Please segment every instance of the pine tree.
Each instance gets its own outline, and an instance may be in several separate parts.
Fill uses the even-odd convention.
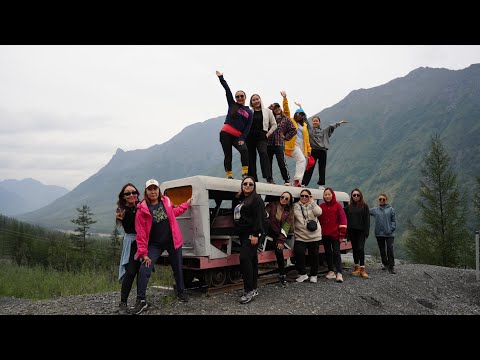
[[[83,205],[82,208],[78,208],[76,209],[79,214],[77,218],[70,221],[79,226],[73,230],[79,234],[73,234],[72,239],[75,247],[80,250],[82,264],[84,264],[86,258],[87,246],[94,241],[88,241],[87,239],[90,234],[88,231],[90,225],[98,222],[90,217],[95,214],[90,212],[90,208],[86,205]]]
[[[407,252],[411,259],[417,262],[451,267],[472,265],[474,243],[466,228],[467,210],[466,206],[467,202],[462,199],[456,183],[456,176],[450,168],[450,158],[443,147],[438,134],[431,137],[431,146],[424,160],[424,164],[421,168],[421,178],[418,204],[420,208],[420,224],[414,225],[409,219],[408,224],[409,231],[406,240],[406,246]]]
[[[117,265],[119,260],[118,255],[121,241],[120,232],[118,229],[118,226],[115,226],[110,236],[110,240],[111,240],[110,246],[112,257],[112,268],[114,268],[116,263]]]

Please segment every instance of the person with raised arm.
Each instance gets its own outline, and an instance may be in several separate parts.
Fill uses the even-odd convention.
[[[286,92],[282,90],[281,94],[283,98],[283,108],[285,115],[291,119],[297,131],[295,136],[290,140],[285,142],[285,153],[286,155],[295,159],[296,166],[293,186],[300,187],[301,185],[305,170],[306,164],[306,159],[311,155],[311,149],[309,139],[307,116],[302,108],[296,110],[292,119],[291,117]]]
[[[311,155],[314,160],[313,165],[306,170],[303,177],[302,185],[308,186],[314,171],[315,165],[318,159],[318,165],[319,179],[317,183],[320,190],[324,190],[325,186],[326,167],[327,159],[327,152],[330,146],[329,139],[337,127],[348,122],[347,120],[342,120],[333,124],[328,125],[327,127],[322,129],[320,126],[321,123],[319,115],[312,118],[312,127],[309,126],[309,138],[311,149]]]
[[[278,166],[285,185],[290,186],[290,175],[288,170],[288,166],[285,160],[285,141],[291,140],[296,134],[296,129],[292,121],[287,117],[278,103],[274,103],[269,106],[275,117],[277,124],[277,128],[271,137],[267,141],[267,151],[269,158],[270,168],[272,169],[273,160],[273,156],[276,156]]]
[[[224,154],[224,167],[227,179],[233,179],[232,170],[232,147],[235,147],[239,152],[241,157],[242,173],[242,178],[248,174],[249,158],[247,145],[245,143],[246,139],[249,134],[253,119],[253,114],[251,109],[245,105],[246,95],[242,89],[235,92],[235,100],[222,72],[217,70],[216,74],[225,90],[227,99],[228,109],[224,124],[220,132],[220,141]]]

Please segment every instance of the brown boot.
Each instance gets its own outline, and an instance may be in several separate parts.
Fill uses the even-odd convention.
[[[357,276],[361,275],[360,274],[360,266],[356,264],[355,263],[354,271],[353,269],[352,275]]]
[[[365,267],[366,266],[361,266],[360,269],[360,273],[361,277],[365,279],[370,277],[368,275],[366,272]]]

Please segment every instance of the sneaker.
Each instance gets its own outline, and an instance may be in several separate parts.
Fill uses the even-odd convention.
[[[250,302],[254,299],[255,295],[253,290],[241,296],[240,301],[241,304],[245,304]]]
[[[189,301],[188,298],[186,291],[185,290],[179,293],[177,293],[177,299],[182,302],[187,302]]]
[[[234,179],[233,176],[229,176],[227,179]]]
[[[326,279],[335,279],[336,277],[334,272],[333,271],[329,271],[326,275],[326,277],[325,275]]]
[[[248,175],[248,173],[244,173],[246,174],[242,174],[242,179],[246,178]]]
[[[386,266],[382,264],[381,270],[385,270],[388,268]]]
[[[299,180],[295,180],[293,184],[294,187],[300,187],[300,181]]]
[[[287,284],[286,275],[279,275],[279,279],[281,284],[284,286]]]
[[[310,280],[309,278],[310,283],[317,283],[317,276],[310,276]]]
[[[320,185],[319,188],[319,190],[325,190],[325,186],[324,185]]]
[[[120,302],[117,312],[118,314],[123,315],[128,315],[129,313],[128,309],[127,304],[126,302]]]
[[[287,181],[283,184],[286,186],[290,186],[290,181]]]
[[[275,183],[272,177],[268,177],[270,178],[266,178],[267,183],[271,184],[275,184]]]
[[[259,295],[259,293],[257,289],[254,289],[253,292],[253,297],[255,297]]]
[[[137,299],[136,303],[134,307],[131,311],[132,314],[136,314],[137,315],[141,313],[142,311],[148,307],[146,300],[143,300]]]
[[[393,267],[389,268],[388,269],[389,273],[392,274],[396,274],[396,272]]]
[[[336,278],[336,282],[343,283],[343,278],[342,273],[337,273]]]
[[[296,282],[301,282],[299,283],[303,282],[309,278],[310,277],[306,274],[302,274],[304,275],[300,275],[296,278]]]

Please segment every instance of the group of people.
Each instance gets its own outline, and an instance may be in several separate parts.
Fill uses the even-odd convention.
[[[341,242],[346,237],[351,241],[355,266],[352,275],[368,278],[365,267],[364,245],[370,229],[370,216],[375,217],[375,233],[380,251],[383,268],[394,274],[394,256],[393,247],[396,218],[394,209],[387,202],[387,196],[383,193],[378,196],[379,205],[370,209],[358,187],[352,190],[349,203],[345,208],[337,201],[333,188],[327,187],[323,192],[323,203],[318,204],[308,188],[302,189],[299,201],[295,202],[290,191],[283,192],[277,201],[270,202],[266,205],[256,190],[256,180],[248,174],[241,180],[241,186],[232,203],[235,227],[240,243],[240,267],[243,279],[244,291],[239,303],[245,304],[251,302],[258,294],[257,286],[258,272],[258,247],[261,242],[266,241],[265,250],[274,250],[277,259],[280,283],[287,284],[283,249],[290,232],[294,232],[294,248],[295,262],[298,273],[297,282],[309,281],[316,284],[319,265],[319,245],[323,243],[328,269],[325,278],[343,282],[341,254]],[[140,314],[148,305],[146,298],[147,286],[155,263],[166,249],[175,280],[177,299],[184,302],[188,301],[184,284],[182,264],[182,236],[176,217],[184,213],[191,206],[192,198],[176,207],[168,197],[161,194],[158,181],[152,178],[146,182],[143,200],[139,201],[139,190],[131,183],[125,184],[118,195],[116,219],[124,228],[123,245],[118,274],[121,285],[119,312],[126,314]],[[126,304],[136,276],[137,282],[137,294],[135,306],[129,310]],[[306,269],[307,253],[310,267],[309,275]]]
[[[216,70],[216,74],[225,90],[228,105],[228,109],[225,121],[220,131],[220,141],[224,154],[224,167],[227,178],[233,179],[232,168],[232,147],[236,148],[240,154],[242,169],[242,177],[249,176],[258,181],[256,165],[258,151],[262,173],[267,183],[274,183],[272,167],[273,157],[275,155],[285,185],[290,185],[291,179],[285,159],[285,155],[294,158],[296,166],[292,186],[301,187],[306,187],[310,182],[315,166],[318,160],[319,179],[317,183],[320,189],[325,189],[325,173],[329,143],[329,139],[335,128],[349,121],[342,120],[325,128],[320,127],[320,118],[316,115],[312,120],[312,126],[308,123],[306,114],[300,103],[294,102],[299,107],[291,118],[286,91],[279,92],[283,98],[283,110],[279,103],[274,103],[265,108],[259,94],[254,94],[250,97],[249,106],[246,105],[246,93],[242,90],[236,91],[234,97],[221,71]]]
[[[239,150],[242,167],[242,178],[241,187],[233,202],[235,227],[241,244],[240,255],[240,267],[245,288],[239,302],[247,304],[257,296],[258,260],[257,250],[260,242],[267,241],[265,249],[275,251],[278,265],[280,283],[287,284],[283,251],[289,233],[294,232],[294,246],[295,262],[298,273],[297,282],[317,282],[319,245],[323,242],[328,270],[325,278],[343,282],[340,246],[342,240],[347,236],[352,243],[355,266],[352,275],[368,278],[365,268],[364,244],[369,233],[370,215],[376,219],[375,233],[384,267],[394,274],[393,234],[396,226],[395,211],[387,202],[387,195],[379,194],[379,206],[369,209],[359,189],[353,189],[349,204],[344,208],[337,201],[333,189],[325,186],[325,170],[330,137],[335,128],[348,121],[344,120],[321,129],[319,116],[314,116],[311,127],[300,103],[294,103],[299,107],[291,119],[286,91],[279,92],[283,98],[283,108],[276,102],[265,108],[259,95],[255,94],[250,97],[249,107],[245,105],[247,95],[240,89],[233,95],[221,72],[217,71],[217,75],[226,92],[228,111],[224,124],[220,132],[220,141],[224,154],[224,166],[227,178],[233,179],[232,168],[232,146]],[[176,217],[185,212],[191,204],[192,198],[176,207],[168,197],[161,194],[158,180],[151,179],[146,182],[142,201],[139,200],[140,191],[131,183],[124,184],[118,195],[116,221],[125,231],[118,275],[121,285],[119,312],[124,313],[139,314],[147,307],[146,290],[154,265],[166,249],[175,280],[177,298],[181,301],[188,301],[184,284],[182,264],[182,236]],[[261,197],[256,192],[257,173],[256,164],[258,151],[262,174],[268,183],[274,183],[272,172],[272,162],[275,155],[285,185],[290,185],[290,176],[284,155],[295,158],[296,166],[293,185],[297,187],[306,187],[310,182],[317,160],[319,164],[319,179],[317,183],[323,191],[323,203],[317,204],[309,189],[302,189],[299,201],[294,203],[292,193],[285,191],[278,200],[265,205]],[[135,307],[129,309],[126,304],[136,276],[137,291]],[[306,270],[306,252],[310,266],[310,274]]]
[[[182,262],[182,250],[183,238],[176,217],[184,213],[191,206],[192,198],[178,206],[174,206],[169,198],[161,194],[158,180],[151,179],[146,182],[143,200],[139,201],[139,191],[131,182],[124,185],[118,195],[116,218],[117,223],[122,225],[124,232],[123,244],[119,270],[119,280],[121,284],[121,297],[118,311],[123,314],[140,314],[148,305],[146,298],[146,292],[148,283],[155,264],[165,250],[168,252],[168,258],[172,268],[176,286],[176,293],[178,300],[184,302],[188,301],[184,284]],[[127,308],[127,302],[135,277],[137,278],[137,292],[136,303],[132,309]]]
[[[267,241],[265,250],[274,250],[277,258],[280,283],[287,284],[283,251],[288,234],[293,230],[295,263],[298,273],[297,282],[303,282],[308,279],[311,283],[316,283],[319,264],[319,245],[323,242],[328,269],[326,279],[334,279],[338,282],[343,282],[341,254],[341,241],[347,237],[352,242],[353,256],[355,265],[352,275],[368,278],[365,267],[364,245],[370,229],[370,216],[375,217],[375,232],[384,268],[394,275],[394,258],[393,245],[396,222],[395,210],[387,203],[387,196],[383,193],[379,195],[379,206],[369,209],[368,204],[364,201],[362,192],[357,188],[352,191],[349,204],[345,208],[337,201],[333,188],[327,187],[323,193],[323,203],[317,204],[309,189],[305,188],[300,193],[300,200],[294,203],[292,194],[287,191],[283,192],[278,200],[265,205],[262,199],[256,192],[256,183],[254,178],[248,175],[242,180],[240,191],[236,194],[234,202],[234,218],[241,244],[240,265],[244,283],[244,292],[240,299],[240,303],[248,303],[257,296],[258,259],[257,250],[260,242]],[[310,274],[306,270],[306,252],[310,266]],[[268,235],[273,241],[265,240]],[[268,221],[264,221],[266,212]]]

